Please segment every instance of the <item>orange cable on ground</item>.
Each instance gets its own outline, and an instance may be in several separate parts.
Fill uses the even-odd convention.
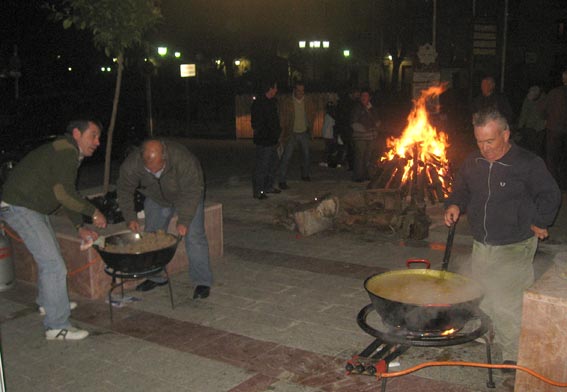
[[[98,261],[102,261],[101,260],[100,256],[97,256],[97,257],[90,261],[84,265],[72,271],[69,271],[68,274],[69,277],[73,276],[85,270],[92,265]],[[13,239],[18,242],[23,243],[23,241],[16,233],[11,231],[6,225],[2,225],[2,229]]]
[[[564,383],[552,380],[538,373],[531,369],[518,365],[492,364],[458,361],[448,361],[444,362],[426,362],[404,370],[395,372],[381,373],[377,374],[378,379],[383,378],[391,378],[409,374],[427,367],[440,366],[462,366],[475,367],[499,369],[515,369],[523,371],[551,385],[559,387],[567,387],[567,383]]]

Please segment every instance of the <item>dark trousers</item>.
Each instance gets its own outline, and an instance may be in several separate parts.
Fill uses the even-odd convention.
[[[325,147],[323,154],[323,157],[322,162],[324,162],[330,165],[334,164],[336,167],[337,161],[337,145],[335,140],[333,139],[324,139]]]
[[[354,155],[355,157],[354,148],[354,144],[353,140],[349,138],[350,139],[343,140],[344,142],[344,154],[346,162],[350,171],[354,169]]]
[[[567,160],[567,131],[546,129],[545,159],[548,169],[562,189],[566,189],[567,185],[566,176],[567,172],[566,168]]]
[[[520,140],[517,144],[524,148],[529,150],[535,153],[539,156],[545,159],[544,149],[546,134],[545,130],[536,131],[535,129],[529,128],[522,128],[517,130],[517,132],[520,136]]]
[[[272,189],[274,181],[278,158],[277,153],[276,145],[270,146],[266,146],[256,145],[256,163],[253,178],[253,188],[254,196]]]
[[[370,179],[369,166],[374,162],[371,162],[374,156],[374,140],[353,140],[354,150],[354,162],[353,181],[365,181]]]

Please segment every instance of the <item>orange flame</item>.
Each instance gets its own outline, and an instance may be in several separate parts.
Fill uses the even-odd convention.
[[[446,330],[441,333],[442,336],[448,336],[456,332],[457,330],[455,328],[451,328],[451,329]]]
[[[427,105],[433,103],[432,99],[437,97],[446,90],[447,84],[445,83],[438,86],[432,86],[422,92],[418,100],[414,102],[414,106],[407,118],[408,124],[404,130],[400,138],[390,137],[387,141],[388,150],[380,160],[382,162],[393,160],[396,156],[408,159],[407,160],[401,182],[404,183],[413,178],[412,169],[414,165],[414,155],[417,150],[418,158],[418,175],[422,173],[426,175],[431,182],[430,174],[425,168],[425,163],[430,163],[437,173],[446,193],[449,184],[445,184],[445,179],[448,173],[448,160],[446,156],[446,150],[449,146],[447,133],[439,132],[430,124],[427,109]]]

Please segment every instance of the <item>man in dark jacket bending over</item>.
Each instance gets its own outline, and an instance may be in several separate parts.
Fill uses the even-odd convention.
[[[495,331],[495,341],[502,349],[504,362],[513,363],[517,359],[521,320],[523,293],[534,281],[533,261],[539,240],[548,238],[548,228],[553,222],[559,207],[561,199],[559,188],[540,157],[509,142],[510,132],[506,118],[494,108],[487,108],[473,115],[474,132],[479,151],[471,154],[463,163],[454,184],[452,193],[446,201],[445,222],[448,226],[455,224],[462,213],[466,212],[473,236],[472,267],[473,278],[483,286],[485,294],[480,308],[492,319]]]
[[[134,196],[137,189],[144,197],[145,232],[154,232],[160,229],[166,231],[173,214],[177,213],[178,217],[176,229],[178,234],[185,237],[186,252],[189,259],[189,275],[195,287],[193,298],[205,298],[209,296],[212,277],[209,261],[209,248],[204,226],[204,183],[202,170],[198,159],[182,145],[174,142],[151,139],[144,142],[140,150],[133,151],[122,164],[117,185],[118,201],[129,229],[136,233],[140,231],[134,204]],[[147,280],[138,286],[138,291],[148,291],[159,285],[167,283],[163,278],[156,277]]]

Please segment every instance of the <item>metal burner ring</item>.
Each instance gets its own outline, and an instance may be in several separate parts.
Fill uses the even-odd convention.
[[[362,308],[357,317],[357,322],[360,328],[367,333],[386,342],[391,343],[424,347],[447,346],[462,344],[472,341],[486,334],[491,324],[490,318],[483,312],[479,310],[478,316],[481,325],[474,330],[466,333],[457,332],[453,334],[445,336],[415,336],[404,334],[399,334],[380,331],[368,325],[366,319],[371,311],[374,310],[372,303]]]

